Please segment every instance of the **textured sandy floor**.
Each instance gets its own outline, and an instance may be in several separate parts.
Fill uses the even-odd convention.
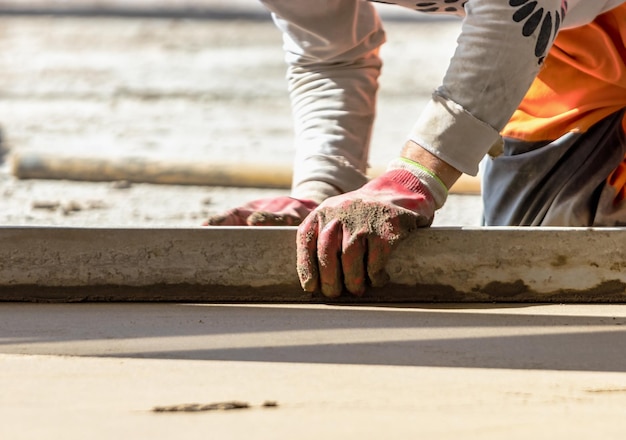
[[[17,180],[11,175],[11,152],[30,151],[58,152],[65,155],[118,157],[132,155],[167,161],[177,159],[210,163],[214,160],[267,166],[290,164],[293,156],[291,120],[285,85],[280,35],[258,5],[247,8],[239,1],[238,8],[255,12],[254,19],[198,20],[168,18],[9,16],[0,17],[0,83],[0,125],[3,129],[3,143],[10,151],[0,172],[0,224],[73,225],[197,226],[207,215],[258,197],[287,193],[283,190],[166,186],[161,185]],[[458,21],[406,21],[391,17],[388,24],[388,42],[383,51],[385,66],[381,83],[379,111],[371,154],[371,166],[380,167],[397,155],[410,126],[442,74],[453,50]],[[480,221],[480,205],[476,196],[454,196],[436,219],[436,225],[477,225]],[[223,2],[203,1],[196,5],[225,9]],[[55,3],[67,7],[85,2]]]
[[[55,439],[165,438],[222,439],[398,439],[424,437],[431,439],[622,439],[626,428],[622,415],[626,401],[626,363],[624,331],[626,312],[623,306],[538,306],[524,305],[360,307],[304,306],[131,304],[90,304],[48,305],[21,304],[0,306],[0,412],[0,437],[15,440],[40,438]],[[248,403],[251,408],[227,411],[153,413],[153,408],[232,401]],[[262,408],[265,401],[277,402],[277,408]]]
[[[219,439],[378,439],[382,438],[497,439],[622,439],[626,430],[622,415],[626,399],[626,369],[623,306],[504,305],[388,305],[384,307],[143,304],[4,304],[0,306],[0,439],[214,438]],[[145,157],[258,162],[268,157],[289,163],[293,152],[279,36],[253,0],[98,0],[97,7],[138,8],[154,6],[202,7],[230,20],[6,16],[0,17],[0,117],[4,146],[12,151],[44,151],[78,155],[140,155]],[[207,215],[254,198],[286,191],[137,184],[15,180],[7,159],[0,169],[0,225],[145,226],[195,226]],[[452,51],[458,22],[414,22],[403,16],[389,21],[380,103],[371,161],[378,166],[396,155],[408,128],[439,78]],[[477,225],[480,220],[480,204],[475,196],[452,196],[435,223],[449,225]],[[234,400],[248,402],[253,408],[234,411],[155,413],[153,407],[194,403],[206,404]],[[81,9],[87,0],[0,0],[0,8]],[[232,20],[235,8],[254,20]],[[277,408],[261,408],[264,401],[277,401]]]

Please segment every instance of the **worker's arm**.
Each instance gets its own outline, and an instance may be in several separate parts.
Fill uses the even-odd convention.
[[[621,4],[624,0],[602,0],[590,2],[586,0],[543,0],[533,1],[511,0],[469,0],[465,6],[466,17],[463,22],[457,48],[441,85],[436,91],[410,133],[410,139],[454,168],[464,173],[476,175],[480,161],[492,148],[496,151],[501,141],[499,134],[516,109],[543,65],[543,61],[560,29],[579,26],[591,22],[596,16]]]
[[[514,112],[541,68],[544,60],[564,19],[566,2],[559,0],[542,0],[530,2],[491,0],[470,0],[466,5],[466,14],[456,50],[441,84],[437,89],[410,133],[410,139],[456,169],[467,174],[476,175],[480,161],[489,150],[500,142],[499,133]]]
[[[418,144],[412,141],[407,141],[402,151],[401,156],[421,164],[426,168],[432,171],[432,173],[438,177],[448,190],[455,183],[462,173],[458,170],[449,164],[422,147]]]
[[[462,173],[476,174],[480,160],[500,140],[499,133],[515,110],[538,72],[563,20],[565,3],[560,0],[517,1],[487,0],[469,0],[457,49],[441,85],[413,128],[399,160],[393,161],[387,172],[358,190],[326,200],[304,220],[298,231],[298,272],[304,289],[310,291],[320,289],[326,296],[338,296],[344,289],[354,294],[361,294],[368,284],[379,285],[386,280],[385,266],[392,251],[403,238],[417,228],[431,225],[435,211],[445,203],[447,190]]]

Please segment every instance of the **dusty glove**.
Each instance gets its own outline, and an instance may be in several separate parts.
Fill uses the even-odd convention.
[[[285,196],[280,197],[270,198],[256,200],[248,203],[242,206],[211,217],[204,224],[204,226],[298,226],[310,212],[318,206],[316,202],[309,200],[301,200]]]
[[[384,285],[389,279],[385,267],[394,248],[415,229],[429,226],[432,222],[435,210],[442,206],[447,196],[447,188],[436,176],[420,165],[407,159],[398,159],[391,164],[387,172],[355,191],[327,199],[305,219],[298,229],[297,240],[297,269],[301,284],[306,292],[320,290],[327,297],[338,297],[344,289],[353,294],[362,295],[368,283],[375,287]]]

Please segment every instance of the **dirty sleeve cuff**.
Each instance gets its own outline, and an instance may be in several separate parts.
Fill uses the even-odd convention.
[[[475,176],[478,172],[478,164],[490,149],[502,141],[498,131],[472,115],[459,104],[435,92],[410,133],[408,138],[463,173]]]

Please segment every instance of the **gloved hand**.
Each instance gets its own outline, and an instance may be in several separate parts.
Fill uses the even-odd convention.
[[[435,210],[442,206],[447,196],[447,188],[435,175],[420,165],[407,159],[398,159],[392,163],[388,171],[355,191],[327,199],[299,225],[297,236],[297,269],[301,284],[305,291],[311,292],[319,290],[327,297],[338,297],[344,289],[355,295],[363,295],[368,281],[374,287],[383,286],[389,278],[385,268],[393,249],[416,228],[429,226],[432,222]]]
[[[229,210],[223,213],[212,216],[202,225],[206,226],[298,226],[310,212],[318,206],[316,202],[309,200],[301,200],[285,196],[280,197],[268,198],[252,201],[240,207]]]

